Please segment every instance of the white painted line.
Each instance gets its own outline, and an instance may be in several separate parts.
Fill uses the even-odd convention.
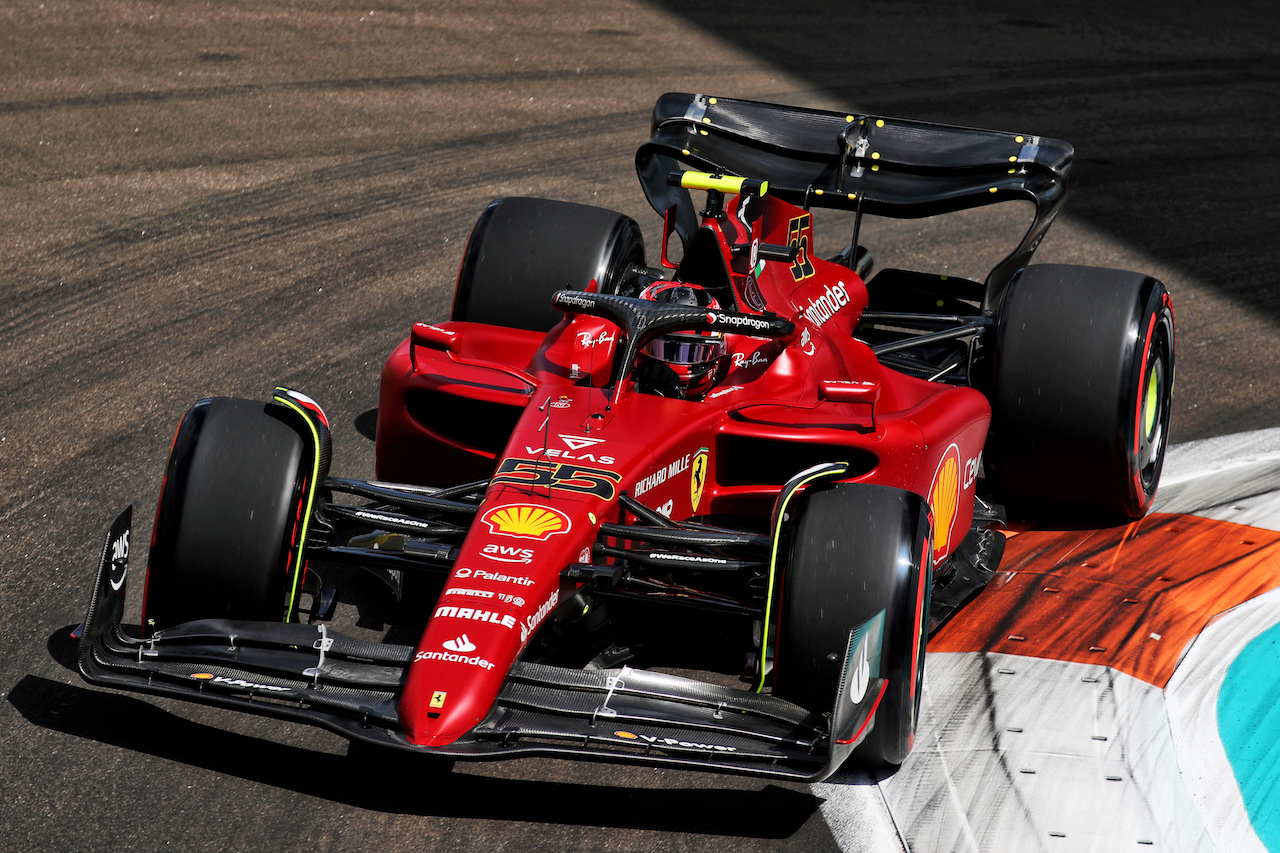
[[[1235,853],[1265,853],[1265,848],[1251,826],[1235,777],[1219,735],[1217,712],[1218,696],[1229,666],[1249,642],[1280,620],[1280,590],[1273,590],[1238,606],[1217,618],[1197,638],[1179,664],[1166,689],[1168,712],[1172,734],[1185,785],[1218,849]]]
[[[896,773],[878,782],[855,770],[842,771],[813,789],[824,801],[821,809],[842,851],[954,851],[1150,849],[1266,853],[1249,822],[1217,729],[1216,702],[1228,666],[1250,640],[1280,620],[1280,589],[1246,603],[1219,617],[1189,646],[1166,691],[1106,667],[994,654],[929,654],[916,750]],[[1280,531],[1280,428],[1170,446],[1155,507]]]
[[[1153,510],[1161,512],[1202,514],[1204,510],[1236,504],[1243,500],[1280,492],[1280,428],[1212,438],[1169,446]],[[1265,510],[1259,516],[1270,528],[1270,512]],[[1280,494],[1273,500],[1280,513]]]

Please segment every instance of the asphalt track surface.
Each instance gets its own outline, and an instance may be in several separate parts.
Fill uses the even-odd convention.
[[[395,756],[348,755],[345,741],[310,729],[86,687],[73,672],[67,630],[83,617],[101,532],[121,506],[136,504],[135,542],[145,542],[172,429],[186,405],[209,394],[261,397],[278,381],[306,390],[324,404],[335,424],[335,474],[372,474],[368,426],[381,360],[414,321],[446,317],[461,245],[483,204],[500,195],[542,195],[614,208],[637,217],[654,248],[658,223],[640,194],[630,162],[658,93],[679,90],[851,109],[1063,137],[1078,148],[1073,195],[1037,259],[1139,269],[1162,277],[1174,295],[1179,337],[1174,441],[1280,425],[1279,163],[1274,128],[1280,115],[1280,17],[1270,3],[1028,4],[604,2],[401,4],[11,0],[0,4],[0,513],[4,552],[0,591],[0,849],[398,849],[829,850],[836,846],[807,787],[701,774],[536,760],[438,770]],[[870,223],[866,240],[882,263],[979,276],[1017,238],[1002,213],[981,212],[950,223]]]

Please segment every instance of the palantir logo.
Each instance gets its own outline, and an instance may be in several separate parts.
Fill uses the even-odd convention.
[[[452,641],[446,641],[442,644],[444,648],[450,651],[458,653],[465,653],[475,651],[477,646],[470,642],[468,637],[465,633]]]

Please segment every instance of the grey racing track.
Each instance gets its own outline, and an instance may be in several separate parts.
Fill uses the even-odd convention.
[[[137,506],[134,542],[145,543],[173,427],[188,404],[207,394],[260,397],[283,381],[318,398],[335,422],[335,474],[372,475],[372,443],[366,438],[381,360],[415,321],[447,317],[461,245],[482,205],[501,194],[546,196],[616,208],[640,219],[654,253],[659,223],[641,197],[630,160],[657,94],[680,90],[866,111],[1062,137],[1077,145],[1074,193],[1039,259],[1141,269],[1163,278],[1175,296],[1179,352],[1174,440],[1280,425],[1279,215],[1280,17],[1269,3],[1083,3],[1065,11],[1027,4],[604,2],[491,3],[149,2],[142,0],[8,0],[0,15],[0,571],[0,849],[515,850],[833,850],[835,843],[808,788],[701,774],[535,760],[443,770],[402,757],[348,753],[345,741],[310,729],[89,688],[72,672],[69,630],[83,617],[101,532],[124,504]],[[1004,213],[984,211],[947,223],[869,223],[866,240],[882,263],[979,276],[1017,237]],[[847,238],[843,223],[825,235],[830,250]]]

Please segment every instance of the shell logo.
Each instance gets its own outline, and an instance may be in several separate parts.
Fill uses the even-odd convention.
[[[631,740],[638,739],[638,735],[630,732],[624,731],[615,731],[614,735],[621,738]]]
[[[960,462],[958,446],[953,443],[948,447],[938,465],[929,493],[929,502],[935,517],[935,524],[933,532],[933,553],[936,560],[948,547],[958,511],[960,487]]]
[[[528,504],[513,504],[492,509],[482,514],[481,519],[494,534],[545,541],[553,535],[570,531],[571,523],[567,515],[553,508]]]

